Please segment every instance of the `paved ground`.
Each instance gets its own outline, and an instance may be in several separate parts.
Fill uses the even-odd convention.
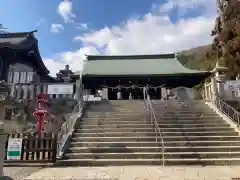
[[[4,174],[6,177],[10,177],[15,180],[21,180],[25,178],[26,177],[27,177],[33,173],[34,173],[40,170],[42,168],[36,167],[4,167]]]
[[[84,180],[240,180],[240,166],[230,167],[232,166],[212,167],[169,167],[145,166],[126,166],[122,167],[116,166],[118,167],[75,167],[53,168],[48,168],[42,169],[34,173],[28,177],[22,179],[29,180],[45,180],[43,179],[52,180],[65,180],[69,179]]]

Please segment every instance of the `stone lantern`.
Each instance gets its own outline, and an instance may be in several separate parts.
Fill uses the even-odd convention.
[[[222,65],[217,61],[216,66],[213,70],[212,72],[215,74],[215,82],[211,83],[214,85],[212,86],[217,85],[214,87],[213,88],[215,92],[213,93],[220,97],[223,98],[224,98],[225,94],[224,88],[225,80],[226,82],[228,68],[226,66]]]

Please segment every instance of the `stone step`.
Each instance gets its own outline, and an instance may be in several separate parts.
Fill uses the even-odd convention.
[[[159,149],[159,152],[131,152],[129,149],[129,152],[105,153],[67,153],[64,155],[64,159],[129,159],[133,158],[140,159],[161,159],[163,155]],[[192,159],[200,158],[198,159],[207,158],[240,158],[240,152],[236,150],[236,152],[188,152],[165,152],[164,154],[164,158],[167,159],[177,159],[181,158],[188,159]]]
[[[160,113],[161,109],[164,113],[169,114],[188,114],[186,113],[195,114],[200,114],[204,113],[209,114],[216,114],[214,110],[213,112],[213,110],[209,108],[205,109],[193,109],[195,108],[191,109],[172,109],[174,110],[163,108],[165,109],[158,108],[160,109],[153,107],[153,109],[157,111],[159,110]]]
[[[101,124],[106,125],[110,124],[113,125],[132,124],[136,125],[137,124],[150,124],[149,120],[142,120],[140,119],[139,121],[135,120],[131,121],[110,121],[106,119],[99,119],[97,120],[92,120],[80,122],[80,125],[96,125]]]
[[[155,130],[152,128],[93,128],[95,129],[89,128],[91,129],[76,129],[75,132],[80,133],[94,133],[101,132],[103,131],[107,133],[110,132],[150,132]],[[161,132],[179,132],[184,131],[193,132],[198,131],[202,132],[209,131],[234,131],[234,129],[229,127],[223,126],[219,126],[221,127],[197,127],[179,128],[161,128]]]
[[[145,111],[141,113],[137,113],[133,112],[129,114],[130,113],[122,112],[124,113],[116,112],[106,112],[98,113],[100,112],[92,113],[86,112],[85,115],[89,117],[89,116],[93,117],[102,115],[100,116],[113,116],[113,115],[117,117],[118,116],[127,116],[131,115],[132,116],[137,115],[135,116],[139,115],[139,116],[144,114],[146,113]]]
[[[115,166],[134,165],[161,165],[163,164],[162,159],[69,159],[67,160],[62,160],[57,163],[58,166]],[[201,159],[197,158],[188,159],[180,158],[178,159],[165,159],[164,162],[165,165],[199,165],[203,166],[210,165],[220,165],[218,166],[227,165],[239,165],[240,163],[240,158],[205,158]]]
[[[177,119],[173,120],[169,120],[157,119],[158,124],[163,124],[167,123],[176,124],[174,123],[182,125],[187,124],[207,124],[205,125],[215,123],[222,124],[226,124],[226,122],[225,121],[221,119],[217,119],[213,120],[211,119],[195,120],[186,120],[182,119],[182,120]]]
[[[84,116],[83,121],[92,121],[102,119],[102,120],[115,121],[136,121],[145,120],[147,119],[147,115],[143,115],[145,116],[137,117],[127,117],[129,116],[123,117],[91,117],[93,118],[89,117],[85,117]],[[210,120],[208,119],[215,120],[222,120],[222,118],[218,116],[214,117],[183,117],[185,116],[178,117],[180,116],[176,117],[169,117],[159,116],[155,116],[159,119],[166,120],[176,120],[174,119],[181,120]]]
[[[161,146],[143,147],[133,147],[129,146],[121,147],[117,147],[111,146],[113,147],[73,147],[68,149],[66,153],[114,153],[133,152],[161,152],[162,148]],[[164,146],[164,152],[218,152],[220,148],[221,150],[221,152],[240,152],[240,145],[238,146],[180,146],[168,147]]]
[[[135,136],[129,137],[109,137],[99,136],[97,137],[76,137],[72,138],[72,141],[87,142],[127,142],[136,141],[140,142],[145,141],[155,141],[156,137],[154,136],[141,136],[143,137],[138,136],[134,137]],[[235,141],[240,140],[240,136],[199,136],[187,136],[182,135],[177,136],[163,136],[164,142],[171,141],[182,141],[186,140],[191,141]]]
[[[228,127],[231,125],[224,123],[211,123],[213,122],[205,123],[196,123],[180,124],[176,124],[176,121],[175,124],[167,123],[158,123],[159,127],[162,128],[179,128],[196,127],[216,127],[221,126],[221,127],[225,126]],[[100,125],[86,125],[82,124],[80,127],[81,127],[81,129],[98,128],[116,128],[114,129],[121,128],[152,128],[152,125],[150,124],[130,124],[112,125],[104,125],[104,127],[103,127]],[[79,128],[79,127],[80,126],[76,127]]]
[[[115,126],[113,125],[118,126],[127,125],[129,124],[135,127],[136,125],[149,124],[151,123],[148,121],[121,121],[115,122],[103,120],[98,120],[96,121],[92,121],[80,122],[79,125],[82,126],[90,125],[97,126],[106,126],[110,125]],[[226,122],[222,120],[215,121],[207,120],[167,120],[157,120],[158,124],[168,123],[169,124],[177,124],[181,125],[188,124],[210,124],[212,123],[225,124]]]
[[[170,120],[174,119],[183,120],[181,119],[186,120],[209,120],[209,119],[213,120],[217,120],[221,119],[221,120],[223,119],[219,116],[211,117],[205,116],[201,117],[197,117],[191,116],[193,117],[189,116],[188,117],[180,116],[175,116],[171,117],[161,116],[157,116],[157,115],[155,116],[159,119]]]
[[[156,116],[168,118],[169,116],[169,118],[173,117],[177,117],[181,118],[186,117],[192,117],[190,118],[195,117],[200,117],[198,118],[203,117],[212,118],[216,117],[220,117],[219,115],[215,114],[205,114],[205,113],[201,115],[199,114],[169,114],[155,113]]]
[[[123,142],[97,142],[99,141],[93,142],[83,142],[77,141],[75,142],[71,142],[71,147],[90,147],[88,148],[95,147],[139,147],[157,147],[161,146],[161,143],[153,141],[143,141],[139,142],[135,141]],[[177,141],[164,142],[164,146],[168,147],[172,147],[189,146],[240,146],[240,141],[237,140],[233,141],[222,140],[218,141],[211,141],[213,140],[205,141],[189,141],[185,140],[181,141]]]
[[[129,133],[123,132],[108,132],[102,131],[104,132],[90,133],[75,133],[74,132],[73,137],[104,137],[108,136],[113,137],[123,137],[142,136],[155,136],[155,133],[153,129],[152,131],[148,132],[127,132]],[[195,131],[197,132],[162,132],[163,136],[201,136],[238,136],[239,133],[234,131],[216,131],[218,132],[211,131],[203,132],[199,132]]]
[[[220,123],[218,124],[224,123],[222,124],[227,123],[222,119],[210,119],[212,118],[206,119],[176,119],[178,118],[174,119],[158,119],[157,117],[157,122],[161,124],[162,123],[166,123],[164,122],[171,123],[185,124],[192,123],[202,123],[206,124],[211,123]]]

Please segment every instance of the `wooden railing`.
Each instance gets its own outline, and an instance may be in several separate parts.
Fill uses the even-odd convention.
[[[61,126],[57,133],[44,133],[43,132],[41,136],[37,136],[35,132],[19,133],[8,135],[5,144],[5,153],[4,162],[5,164],[24,163],[55,163],[57,158],[61,157],[65,150],[66,145],[74,130],[74,127],[77,121],[81,116],[85,105],[84,100],[82,95],[79,103],[75,106],[73,110],[68,116],[65,121]],[[22,139],[22,143],[21,154],[20,158],[16,160],[8,160],[7,158],[9,138],[18,138]]]
[[[7,136],[5,146],[5,153],[4,162],[5,164],[22,163],[54,163],[56,162],[57,144],[57,139],[55,135],[50,133],[47,134],[43,132],[41,136],[39,136],[35,133],[28,133],[22,134],[24,133],[19,133],[17,134],[12,134]],[[22,139],[22,145],[20,159],[14,160],[9,160],[7,159],[8,147],[9,139],[11,138],[18,138]]]

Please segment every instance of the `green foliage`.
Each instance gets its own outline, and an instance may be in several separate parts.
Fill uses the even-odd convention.
[[[210,71],[215,68],[217,57],[213,54],[212,54],[207,51],[205,53],[201,48],[203,47],[200,47],[199,50],[194,51],[196,52],[190,53],[184,52],[180,53],[178,58],[181,63],[186,67],[192,69],[199,70],[203,70]]]
[[[178,58],[179,61],[186,67],[191,69],[198,70],[210,71],[214,69],[216,65],[217,57],[216,55],[211,52],[211,46],[207,45],[206,46],[202,46],[197,48],[191,49],[190,50],[179,53]],[[202,82],[194,87],[193,87],[195,90],[195,94],[198,100],[202,98],[202,94],[204,85],[204,81]]]

